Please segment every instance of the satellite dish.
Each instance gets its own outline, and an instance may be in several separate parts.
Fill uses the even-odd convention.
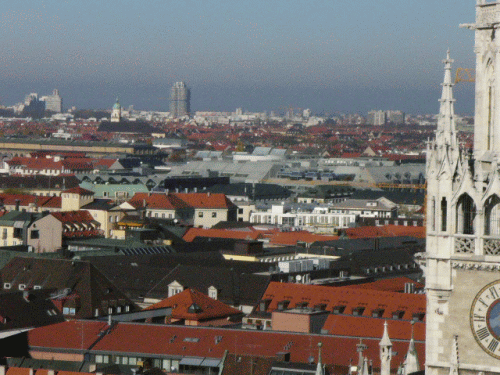
[[[302,280],[302,276],[301,275],[297,275],[296,277],[296,281],[300,282]]]

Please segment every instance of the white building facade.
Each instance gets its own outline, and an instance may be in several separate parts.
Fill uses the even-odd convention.
[[[296,229],[305,230],[316,233],[334,233],[339,229],[353,227],[357,219],[357,215],[349,214],[333,213],[326,207],[315,207],[311,210],[306,210],[298,208],[286,209],[284,205],[272,205],[270,209],[264,210],[258,210],[250,213],[250,222],[256,224],[266,224],[292,228]]]

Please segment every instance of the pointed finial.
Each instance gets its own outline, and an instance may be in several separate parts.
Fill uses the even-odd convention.
[[[392,346],[392,343],[388,334],[388,324],[387,319],[384,323],[384,330],[382,338],[379,344],[381,346]]]

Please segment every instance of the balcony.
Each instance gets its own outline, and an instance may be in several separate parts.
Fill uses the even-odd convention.
[[[474,235],[469,235],[457,234],[459,235],[455,235],[454,248],[454,253],[457,254],[474,254],[475,252],[475,244],[476,236]]]
[[[500,255],[500,237],[498,236],[484,236],[483,239],[483,251],[484,255]]]

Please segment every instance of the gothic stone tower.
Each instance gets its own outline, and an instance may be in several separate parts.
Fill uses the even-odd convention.
[[[457,141],[451,75],[451,62],[449,55],[445,61],[445,72],[436,139],[428,145],[427,175],[428,182],[427,219],[427,296],[426,371],[432,375],[500,373],[500,124],[500,35],[496,36],[496,29],[500,24],[500,2],[489,2],[477,0],[475,24],[463,25],[475,31],[476,74],[475,129],[474,150],[469,152],[462,150]]]

